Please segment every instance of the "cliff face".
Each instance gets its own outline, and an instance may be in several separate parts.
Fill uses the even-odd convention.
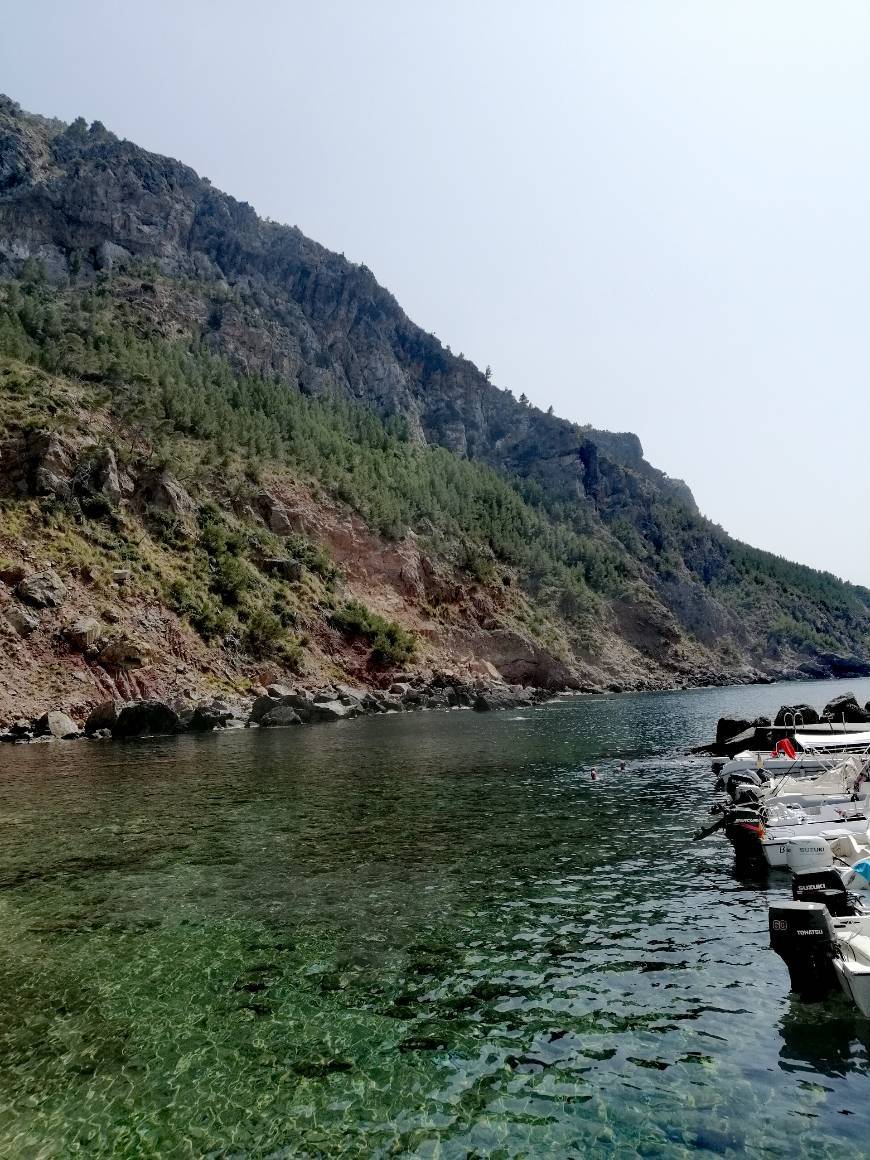
[[[228,302],[210,311],[208,340],[215,348],[231,352],[241,366],[272,372],[310,392],[339,391],[387,415],[402,415],[417,438],[541,481],[550,489],[571,498],[585,495],[593,448],[696,510],[688,487],[646,464],[638,436],[584,429],[516,401],[510,393],[498,389],[468,360],[456,357],[434,337],[413,324],[365,266],[357,266],[305,237],[298,229],[261,221],[250,207],[215,189],[186,166],[121,141],[98,124],[65,126],[24,115],[5,97],[0,104],[0,276],[16,274],[27,257],[41,262],[50,280],[82,273],[123,269],[133,259],[152,260],[166,276],[234,286],[246,299],[245,308]]]
[[[291,228],[266,221],[183,165],[120,140],[98,123],[65,125],[23,113],[10,99],[0,97],[0,281],[11,286],[0,323],[8,383],[25,381],[24,365],[55,376],[30,399],[26,420],[5,419],[6,467],[0,459],[0,492],[40,504],[57,493],[39,483],[50,470],[41,460],[14,478],[15,448],[37,431],[36,448],[49,446],[56,419],[52,390],[76,399],[73,444],[62,453],[74,461],[91,412],[100,415],[103,455],[144,438],[184,455],[183,438],[226,449],[228,436],[177,403],[182,392],[200,408],[226,407],[242,433],[268,429],[270,495],[304,489],[305,535],[333,554],[354,599],[368,601],[418,634],[431,664],[486,662],[511,678],[564,684],[646,686],[781,674],[830,655],[859,665],[870,656],[870,593],[737,544],[700,517],[688,486],[646,463],[638,436],[578,426],[519,401],[411,322],[365,266],[354,265]],[[379,417],[378,433],[350,418],[340,432],[344,474],[294,444],[294,424],[317,413],[319,423],[339,422],[336,398]],[[114,509],[152,535],[150,477],[142,463],[129,464],[130,495],[118,495]],[[220,478],[203,471],[189,486],[192,513],[211,502],[230,503]],[[234,512],[243,524],[283,528],[282,517],[254,494]],[[428,473],[430,496],[406,503],[396,482],[399,462],[408,475]],[[319,635],[317,599],[304,609],[312,654],[329,659],[332,637]],[[223,381],[228,374],[260,377],[272,386],[234,390]],[[289,414],[274,389],[310,402],[315,411]],[[189,512],[185,552],[203,550]],[[178,378],[182,348],[199,362]],[[467,469],[436,457],[444,447]],[[344,542],[352,525],[357,555]]]

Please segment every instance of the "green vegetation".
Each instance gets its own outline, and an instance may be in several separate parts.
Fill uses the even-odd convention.
[[[415,654],[415,642],[413,636],[396,623],[385,619],[372,612],[359,602],[352,601],[345,604],[334,612],[331,617],[332,623],[348,638],[360,638],[371,646],[371,659],[376,664],[384,666],[396,666],[409,662]]]
[[[395,540],[414,528],[478,584],[493,585],[515,574],[535,605],[525,618],[561,617],[585,648],[609,598],[668,600],[668,585],[697,585],[740,619],[763,648],[850,652],[870,648],[870,591],[732,541],[721,530],[625,469],[593,498],[551,494],[537,479],[505,474],[437,447],[411,442],[402,418],[384,419],[343,397],[308,395],[276,378],[241,372],[206,345],[208,334],[166,339],[141,303],[164,284],[152,273],[149,281],[103,275],[95,283],[58,289],[46,283],[33,263],[20,282],[0,288],[0,353],[8,358],[2,385],[10,404],[7,421],[64,427],[65,401],[52,393],[38,373],[61,374],[83,385],[92,409],[106,408],[129,435],[126,457],[170,470],[195,488],[198,480],[232,480],[240,495],[255,487],[265,464],[284,469],[353,507],[373,530]],[[259,657],[283,650],[299,658],[298,640],[289,633],[298,610],[292,588],[259,568],[266,544],[223,510],[205,507],[194,530],[160,509],[145,513],[151,535],[179,556],[179,566],[163,579],[165,598],[207,639],[237,632],[241,647]],[[333,615],[341,631],[369,642],[376,663],[403,663],[413,646],[400,629],[351,604]],[[271,548],[298,561],[324,590],[327,608],[336,568],[322,551],[300,536]],[[84,464],[76,490],[77,518],[111,520]]]

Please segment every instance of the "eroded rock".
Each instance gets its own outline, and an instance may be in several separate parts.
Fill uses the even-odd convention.
[[[37,608],[52,608],[61,606],[67,598],[67,589],[60,577],[53,569],[47,569],[40,572],[31,574],[19,582],[16,589],[16,593],[20,599]]]
[[[35,736],[44,736],[49,735],[58,739],[63,739],[67,740],[77,738],[81,732],[75,721],[64,712],[55,710],[46,713],[35,722],[34,731]]]
[[[302,719],[289,705],[279,704],[263,715],[259,723],[261,728],[283,727],[303,724]]]
[[[150,646],[146,643],[126,634],[122,634],[113,640],[108,642],[100,651],[97,658],[100,664],[107,667],[113,667],[125,669],[142,667],[150,662],[152,656]]]
[[[20,605],[12,605],[5,610],[5,618],[12,628],[22,637],[26,637],[33,633],[39,626],[39,620],[36,615]]]
[[[65,629],[63,635],[72,648],[81,652],[98,652],[104,645],[104,639],[105,628],[99,620],[93,617],[82,617],[75,621]]]
[[[858,704],[856,697],[851,692],[835,698],[825,706],[822,719],[834,722],[857,723],[870,723],[870,714]]]
[[[114,723],[111,727],[113,738],[126,738],[139,736],[169,734],[175,731],[179,723],[179,715],[165,703],[158,700],[143,700],[124,704],[121,708]]]

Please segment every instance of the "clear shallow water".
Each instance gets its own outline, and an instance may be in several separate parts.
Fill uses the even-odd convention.
[[[685,747],[707,740],[721,712],[756,714],[803,698],[818,705],[849,687],[868,700],[870,681],[584,699],[517,714],[416,714],[304,729],[134,743],[3,747],[0,758],[0,1154],[14,1156],[680,1156],[689,1155],[841,1156],[868,1152],[870,1025],[839,1000],[807,1009],[788,997],[785,966],[767,947],[766,898],[789,891],[784,876],[760,883],[736,879],[730,847],[719,837],[693,846],[686,838],[714,800],[708,760],[683,757]]]

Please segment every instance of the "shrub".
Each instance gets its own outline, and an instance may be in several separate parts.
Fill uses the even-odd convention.
[[[413,658],[415,651],[415,638],[396,622],[388,621],[372,612],[359,602],[352,601],[347,603],[333,613],[331,618],[332,622],[345,637],[364,639],[371,647],[371,660],[378,665],[399,665]]]

